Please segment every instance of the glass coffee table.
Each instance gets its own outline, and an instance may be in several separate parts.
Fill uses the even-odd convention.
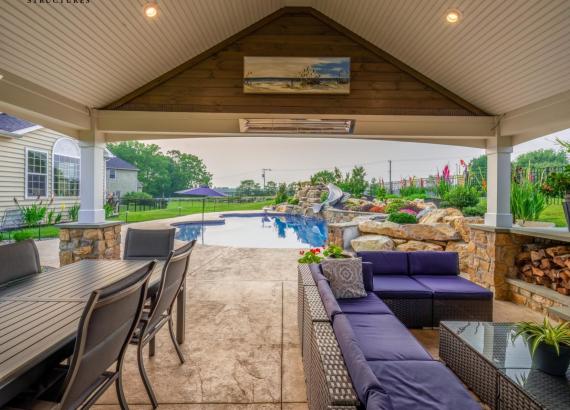
[[[440,359],[486,404],[493,408],[512,410],[557,409],[570,409],[570,372],[564,377],[554,377],[532,367],[532,362],[528,345],[523,338],[511,339],[514,332],[514,324],[510,323],[444,321],[440,323]]]

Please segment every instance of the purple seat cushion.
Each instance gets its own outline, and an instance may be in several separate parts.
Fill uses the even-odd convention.
[[[492,299],[493,293],[486,289],[470,281],[459,276],[442,276],[437,275],[433,276],[417,276],[413,278],[422,285],[432,290],[435,299]]]
[[[410,268],[410,275],[459,275],[459,258],[457,252],[448,252],[418,251],[408,253],[409,264]]]
[[[330,287],[326,281],[319,281],[317,285],[323,304],[329,320],[334,321],[335,316],[341,313],[350,314],[393,314],[389,308],[378,296],[371,292],[368,292],[367,296],[360,298],[338,299],[335,298]]]
[[[377,377],[381,385],[388,395],[395,409],[418,410],[432,409],[437,410],[468,410],[481,409],[466,389],[452,372],[441,363],[437,361],[375,361],[369,363],[372,370]]]
[[[372,263],[368,262],[362,262],[362,268],[363,280],[364,286],[366,291],[373,291],[373,279],[374,275],[373,272],[373,267]]]
[[[382,276],[374,275],[374,292],[382,298],[392,298],[415,299],[431,298],[433,293],[431,290],[423,286],[412,278],[408,276],[397,275],[389,276],[388,275]]]
[[[360,348],[365,356],[366,360],[433,360],[431,357],[400,321],[394,315],[380,315],[350,314],[348,315],[338,315],[335,319],[334,326],[341,316],[346,318],[350,323]]]
[[[348,314],[385,314],[394,315],[390,309],[377,295],[369,291],[366,297],[355,299],[339,299],[338,304],[343,313]]]
[[[335,320],[333,325],[333,329],[356,393],[362,404],[368,403],[369,398],[376,407],[370,407],[375,409],[390,410],[393,408],[389,399],[368,364],[360,347],[350,324],[347,319],[347,315],[338,315]]]
[[[356,254],[362,258],[363,262],[371,262],[373,265],[373,271],[374,275],[409,275],[407,252],[389,251],[363,251]]]
[[[323,280],[327,281],[327,279],[323,274],[320,264],[310,264],[309,267],[312,276],[315,283],[319,283],[317,282]]]

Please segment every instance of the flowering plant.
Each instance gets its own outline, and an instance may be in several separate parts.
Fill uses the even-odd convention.
[[[406,208],[398,210],[401,213],[406,213],[411,215],[416,216],[418,212],[412,209]]]
[[[303,250],[299,251],[301,258],[298,259],[298,263],[303,264],[305,264],[320,263],[323,258],[320,254],[321,254],[321,249],[319,248],[313,248],[307,251]]]

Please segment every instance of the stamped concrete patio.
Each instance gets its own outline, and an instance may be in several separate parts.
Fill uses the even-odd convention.
[[[272,410],[277,409],[296,410],[307,409],[306,397],[296,321],[297,285],[296,260],[299,254],[293,249],[260,249],[219,247],[198,245],[191,259],[191,268],[188,279],[186,341],[182,348],[187,362],[181,366],[165,330],[160,333],[157,342],[156,357],[146,360],[146,367],[162,409],[218,410],[223,409]],[[129,349],[123,378],[127,400],[134,409],[150,408],[136,365],[135,349]],[[541,316],[535,312],[508,302],[495,302],[495,321],[542,320]],[[413,334],[437,358],[438,334],[436,330],[413,330]],[[38,244],[43,264],[57,265],[57,240],[43,241]],[[101,399],[97,408],[105,410],[118,408],[114,389],[110,389]],[[173,222],[197,218],[193,216],[130,225],[141,227],[167,227]]]

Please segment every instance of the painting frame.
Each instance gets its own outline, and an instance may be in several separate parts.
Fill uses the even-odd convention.
[[[350,67],[351,61],[350,57],[299,57],[265,56],[244,56],[243,93],[248,94],[301,94],[324,95],[350,95]]]

